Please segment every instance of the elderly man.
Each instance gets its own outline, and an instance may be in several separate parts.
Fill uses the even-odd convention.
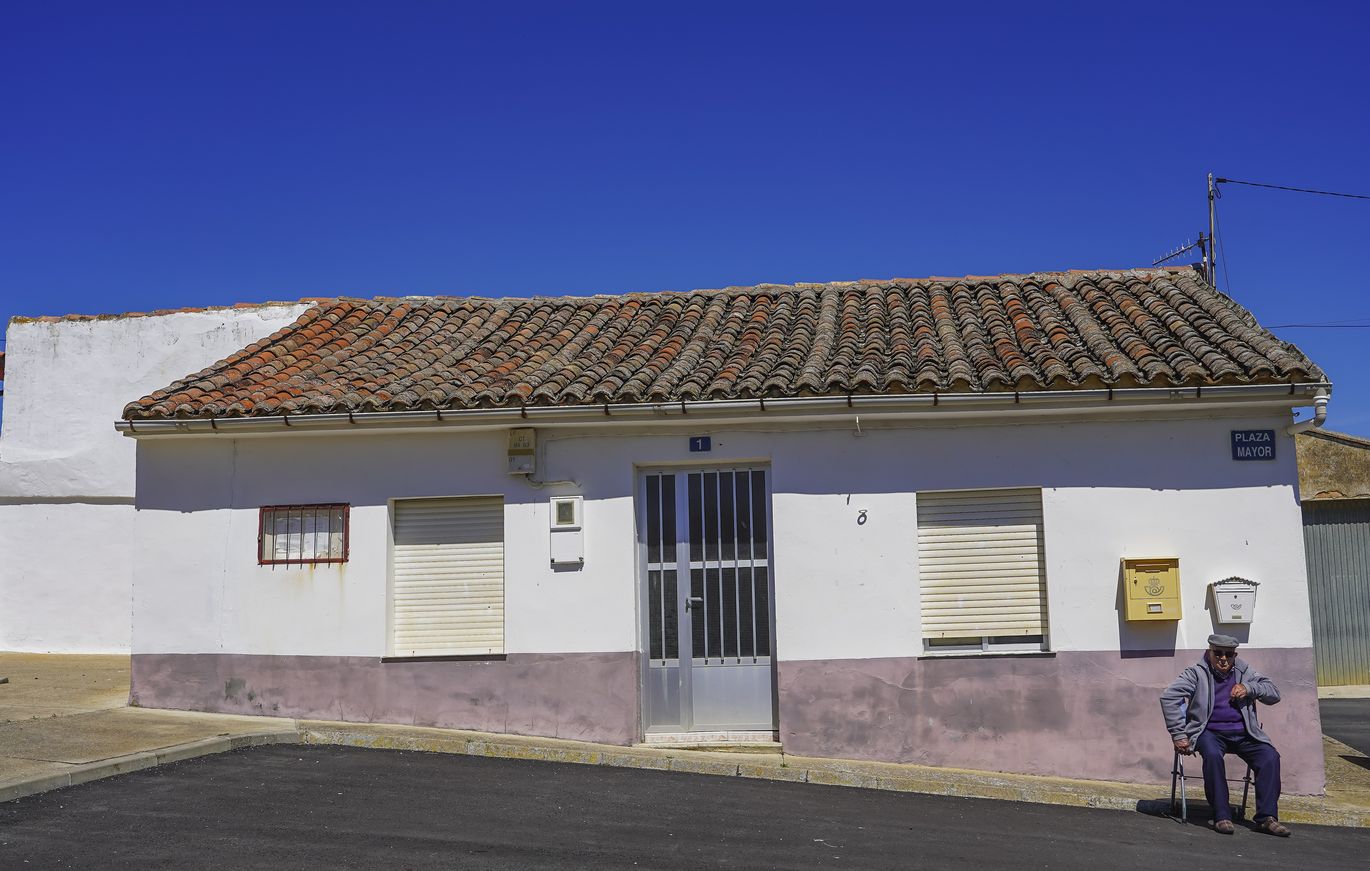
[[[1202,758],[1205,795],[1214,813],[1213,828],[1221,834],[1234,833],[1224,755],[1234,753],[1250,765],[1255,774],[1257,807],[1254,821],[1258,830],[1284,838],[1290,835],[1289,828],[1277,820],[1280,789],[1280,756],[1258,722],[1254,708],[1256,700],[1270,705],[1281,701],[1276,685],[1236,656],[1237,639],[1224,634],[1209,635],[1207,653],[1199,663],[1187,667],[1159,698],[1164,718],[1176,751],[1188,756],[1197,751]]]

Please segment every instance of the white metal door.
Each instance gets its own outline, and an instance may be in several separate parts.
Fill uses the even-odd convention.
[[[769,534],[769,496],[766,471],[752,467],[648,473],[642,476],[640,523],[644,556],[644,614],[648,661],[645,678],[644,703],[647,728],[667,731],[774,730],[772,579]]]

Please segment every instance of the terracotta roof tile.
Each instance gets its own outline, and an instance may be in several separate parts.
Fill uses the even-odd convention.
[[[126,406],[125,418],[140,419],[617,403],[819,395],[1058,390],[1105,386],[1154,387],[1321,381],[1326,377],[1303,353],[1261,328],[1247,311],[1186,268],[855,282],[610,296],[519,299],[428,297],[322,300],[293,324],[206,369]]]

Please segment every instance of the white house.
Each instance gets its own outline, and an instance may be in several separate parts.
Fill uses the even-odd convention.
[[[1188,269],[783,286],[566,299],[418,298],[321,302],[279,332],[128,405],[117,428],[137,447],[134,514],[123,551],[132,565],[133,695],[147,706],[448,726],[629,744],[646,740],[776,739],[791,753],[1132,781],[1163,778],[1171,756],[1156,697],[1216,629],[1242,637],[1244,657],[1279,683],[1285,702],[1261,712],[1284,757],[1286,792],[1321,793],[1323,769],[1290,409],[1326,401],[1324,373]],[[1208,585],[1234,575],[1259,582],[1254,618],[1222,624]]]

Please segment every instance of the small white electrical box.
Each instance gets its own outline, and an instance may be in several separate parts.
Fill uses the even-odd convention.
[[[536,471],[535,466],[536,447],[535,432],[534,428],[516,428],[509,431],[507,458],[507,472],[512,475],[532,475]]]
[[[584,541],[583,496],[557,496],[551,498],[549,506],[550,548],[551,565],[584,565]]]

